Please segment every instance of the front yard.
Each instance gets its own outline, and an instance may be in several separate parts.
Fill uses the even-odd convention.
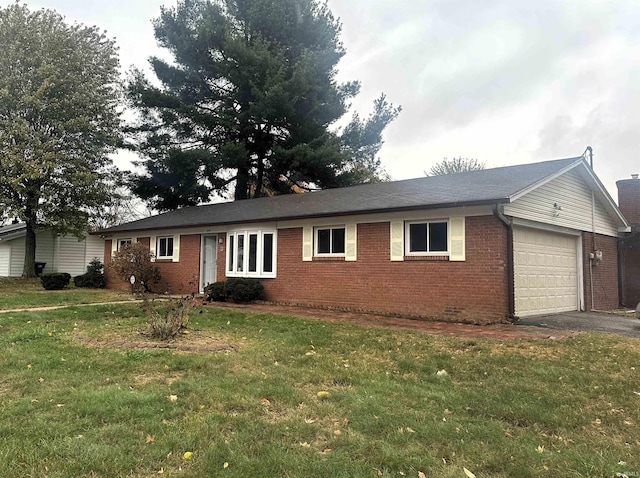
[[[23,477],[214,476],[247,477],[362,477],[393,476],[482,477],[613,476],[617,473],[640,474],[640,341],[590,333],[562,341],[505,341],[443,337],[208,307],[191,318],[189,334],[180,336],[179,345],[193,345],[196,352],[144,347],[149,341],[141,333],[147,320],[138,304],[90,306],[49,311],[0,314],[0,476]]]

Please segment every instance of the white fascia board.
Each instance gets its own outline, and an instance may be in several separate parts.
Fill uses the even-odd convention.
[[[527,187],[519,191],[514,194],[509,198],[511,203],[524,196],[534,190],[550,182],[564,174],[569,171],[577,167],[581,164],[585,164],[581,158],[577,158],[576,161],[570,164],[561,170],[558,171]]]
[[[441,219],[455,216],[457,217],[486,216],[493,215],[492,206],[471,206],[467,207],[460,207],[436,209],[426,209],[367,214],[322,217],[301,219],[281,221],[277,222],[277,229],[283,229],[316,226],[327,226],[345,224],[379,223],[386,222],[410,220],[435,219]]]

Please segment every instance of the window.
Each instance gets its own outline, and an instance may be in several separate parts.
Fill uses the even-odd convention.
[[[271,278],[276,277],[275,264],[276,250],[275,231],[261,231],[245,231],[229,232],[227,236],[227,276],[232,277],[260,277]]]
[[[117,249],[118,251],[127,246],[130,246],[132,243],[132,239],[130,238],[126,238],[122,239],[118,239],[117,244]]]
[[[173,258],[174,252],[174,239],[172,235],[167,237],[158,237],[156,251],[158,259],[169,259]]]
[[[406,255],[446,255],[448,252],[448,221],[434,221],[432,222],[411,222],[406,225],[406,233],[408,237]]]
[[[343,225],[338,227],[330,227],[316,228],[315,233],[315,255],[320,256],[328,256],[332,255],[339,256],[344,256],[345,252],[345,228]]]

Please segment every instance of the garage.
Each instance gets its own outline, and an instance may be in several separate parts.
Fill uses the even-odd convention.
[[[514,253],[514,277],[515,315],[521,317],[579,310],[579,305],[578,242],[578,237],[544,230],[522,227],[513,227]]]

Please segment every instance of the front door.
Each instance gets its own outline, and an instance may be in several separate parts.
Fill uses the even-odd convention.
[[[212,283],[216,282],[217,252],[217,236],[205,236],[203,246],[203,260],[202,269],[203,273],[202,282],[202,288],[203,288]]]

